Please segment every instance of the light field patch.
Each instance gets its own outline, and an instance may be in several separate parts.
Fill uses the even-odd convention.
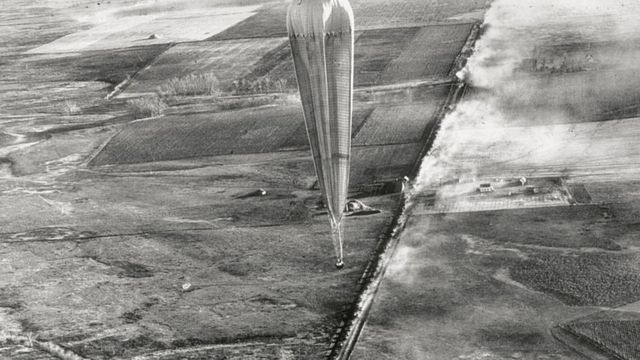
[[[248,74],[261,57],[273,49],[283,44],[287,40],[282,38],[271,38],[269,39],[249,39],[230,41],[182,43],[175,46],[168,50],[156,59],[152,65],[137,75],[121,96],[126,97],[141,93],[153,93],[161,86],[167,83],[170,79],[182,77],[191,74],[213,74],[220,81],[221,86]]]
[[[596,176],[615,175],[619,177],[628,176],[637,179],[638,168],[628,165],[640,163],[640,144],[637,140],[640,135],[640,122],[638,118],[611,121],[541,126],[483,126],[469,127],[463,124],[456,128],[447,129],[441,132],[441,151],[447,151],[447,162],[456,164],[457,170],[484,178],[514,176]],[[445,119],[444,127],[448,126]]]
[[[116,17],[107,17],[90,29],[73,33],[31,50],[27,53],[53,53],[111,49],[156,44],[203,40],[216,34],[253,15],[260,6],[244,6],[240,7],[226,7],[176,10],[169,12],[151,13],[147,15],[140,15]]]

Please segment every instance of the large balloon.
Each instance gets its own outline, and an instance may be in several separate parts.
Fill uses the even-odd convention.
[[[354,26],[353,13],[348,0],[292,0],[287,13],[287,26],[304,113],[306,127],[319,185],[325,199],[329,214],[337,264],[339,268],[343,266],[343,214],[348,190],[351,144],[351,123],[353,78]]]

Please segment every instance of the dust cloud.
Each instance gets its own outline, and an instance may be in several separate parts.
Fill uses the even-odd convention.
[[[453,178],[475,178],[482,175],[498,175],[501,169],[508,170],[510,165],[525,172],[527,165],[543,164],[558,157],[570,159],[571,155],[562,150],[571,138],[571,126],[552,126],[639,116],[637,101],[640,96],[640,83],[638,59],[640,52],[640,4],[636,1],[558,0],[496,0],[486,13],[483,32],[467,65],[457,75],[472,87],[458,107],[445,118],[431,152],[424,160],[417,183],[416,191]],[[526,131],[516,128],[526,126]]]
[[[415,185],[408,195],[410,203],[437,190],[438,197],[457,197],[444,185],[448,182],[476,184],[480,181],[506,177],[535,176],[542,167],[558,176],[595,152],[607,152],[606,143],[594,146],[589,137],[598,137],[598,124],[604,121],[639,116],[640,82],[638,59],[640,51],[640,5],[638,1],[561,0],[495,0],[487,11],[482,32],[467,66],[456,75],[470,86],[465,97],[444,119],[430,152],[424,159]],[[434,280],[420,278],[430,266],[443,267],[427,256],[453,240],[449,235],[435,231],[431,233],[428,218],[414,218],[402,233],[403,238],[391,262],[385,279],[396,289],[411,289],[421,282]],[[415,338],[408,337],[392,345],[395,352],[411,359],[437,358],[435,351]],[[427,333],[426,323],[419,316],[413,320],[407,317],[402,328]],[[468,353],[457,358],[474,359],[499,358],[494,353]],[[470,191],[462,185],[450,188]]]

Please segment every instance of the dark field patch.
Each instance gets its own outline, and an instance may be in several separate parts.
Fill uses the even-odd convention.
[[[472,27],[470,24],[417,27],[406,27],[389,29],[369,30],[356,33],[356,37],[354,53],[354,87],[392,84],[397,82],[438,77],[443,78],[447,76]],[[295,72],[288,42],[267,53],[258,61],[246,78],[253,78],[267,75],[272,79],[285,79],[289,88],[296,88]]]
[[[568,189],[571,194],[574,201],[580,204],[587,204],[591,203],[591,197],[589,193],[583,184],[574,184],[568,186]]]
[[[422,145],[419,143],[409,143],[411,144],[388,145],[358,147],[354,147],[352,151],[352,156],[350,182],[351,185],[365,184],[376,182],[390,181],[403,176],[408,175],[416,161]]]
[[[147,266],[140,264],[134,263],[127,261],[113,261],[109,264],[116,267],[119,269],[119,276],[123,277],[134,278],[138,278],[153,277],[153,272]]]
[[[576,337],[593,345],[608,354],[613,356],[617,359],[631,360],[640,358],[640,340],[640,320],[606,320],[590,322],[579,322],[566,324],[561,327]]]
[[[125,91],[129,93],[143,93],[156,91],[160,86],[165,85],[172,79],[179,78],[192,74],[201,75],[214,75],[219,82],[219,87],[226,88],[234,80],[249,74],[252,68],[264,55],[281,46],[285,39],[279,38],[277,39],[247,39],[231,41],[219,41],[215,42],[207,41],[184,43],[176,45],[157,58],[151,67],[140,73]]]
[[[352,3],[356,20],[356,27],[400,27],[410,25],[422,25],[437,22],[445,22],[454,16],[471,12],[476,10],[483,9],[487,6],[486,1],[480,0],[406,0],[393,2],[385,0],[353,0]]]
[[[288,3],[280,2],[281,3],[264,6],[254,15],[223,31],[211,37],[207,40],[230,40],[247,38],[270,37],[280,37],[287,36],[286,21],[286,15]]]
[[[411,0],[399,2],[391,2],[384,0],[352,0],[351,4],[354,12],[356,29],[378,28],[382,27],[389,28],[424,25],[435,22],[445,22],[451,17],[485,8],[487,2],[483,0],[446,1],[430,0]],[[282,2],[261,8],[256,14],[212,37],[211,40],[223,40],[249,38],[286,36],[286,14],[288,3]]]
[[[534,50],[531,58],[525,60],[522,65],[522,70],[536,73],[565,73],[587,71],[594,71],[623,66],[630,56],[634,56],[637,51],[640,50],[640,41],[636,39],[622,41],[603,41],[569,42],[544,46],[537,46]]]
[[[282,146],[283,149],[294,149],[309,148],[309,144],[305,124],[301,122],[298,126],[295,131],[291,136]],[[374,111],[374,107],[369,105],[362,105],[364,106],[354,108],[352,118],[352,137],[355,137],[365,123],[372,112]]]
[[[434,101],[429,103],[410,104],[394,106],[382,106],[378,107],[373,111],[364,125],[355,138],[353,143],[355,146],[364,145],[380,145],[419,142],[423,137],[424,132],[433,120],[435,114],[440,108],[440,102]]]
[[[364,31],[355,44],[354,63],[354,86],[368,86],[381,84],[381,75],[390,63],[404,51],[420,28],[416,27],[407,28],[385,29]]]
[[[84,52],[79,55],[32,61],[26,62],[30,71],[42,81],[42,77],[52,80],[95,81],[101,81],[116,85],[146,66],[171,46],[164,44],[128,48],[119,50],[105,50]],[[24,73],[15,75],[24,78]]]
[[[295,106],[252,109],[209,114],[194,114],[188,117],[175,115],[153,120],[131,123],[109,142],[99,154],[91,161],[91,165],[123,164],[182,159],[233,154],[246,154],[276,151],[286,142],[302,122],[302,110]]]
[[[563,254],[552,252],[542,251],[510,267],[511,276],[514,280],[538,291],[545,292],[553,295],[566,304],[576,306],[618,306],[640,300],[640,274],[637,270],[637,264],[640,259],[636,254],[589,253],[575,254]]]
[[[405,49],[406,45],[420,28],[406,28],[375,30],[366,31],[356,34],[354,53],[354,87],[382,84],[380,78],[382,73],[389,63],[399,55]],[[290,47],[287,42],[261,58],[247,77],[268,75],[272,79],[285,79],[289,88],[295,89],[297,85]]]
[[[280,45],[266,53],[262,57],[254,66],[250,73],[245,78],[259,78],[269,74],[271,72],[281,63],[287,61],[292,62],[291,53],[291,49],[289,41],[287,40]]]
[[[522,125],[531,126],[539,124],[596,122],[636,117],[640,116],[640,106],[637,100],[640,96],[640,88],[634,78],[628,76],[628,70],[616,69],[609,70],[588,71],[569,73],[537,74],[532,77],[530,73],[518,78],[523,90],[515,94],[506,96],[502,98],[506,115],[513,119],[512,125],[517,126]],[[555,119],[551,119],[547,116],[531,117],[511,116],[530,112],[544,108],[548,114],[563,114]]]
[[[405,50],[388,65],[381,77],[381,83],[399,82],[425,78],[443,78],[447,77],[457,57],[465,43],[474,24],[458,24],[456,25],[430,26],[422,28],[405,47]]]
[[[495,242],[543,246],[561,248],[581,248],[590,247],[608,250],[620,250],[621,246],[616,243],[617,239],[626,234],[624,230],[617,221],[608,215],[611,211],[604,210],[597,206],[582,206],[578,207],[556,207],[529,209],[516,209],[505,211],[495,211],[475,213],[465,213],[449,215],[444,218],[445,222],[438,223],[438,228],[447,229],[455,229],[461,233],[475,236]]]

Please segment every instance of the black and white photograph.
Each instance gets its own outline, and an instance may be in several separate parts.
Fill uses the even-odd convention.
[[[0,360],[640,360],[640,0],[0,0]]]

